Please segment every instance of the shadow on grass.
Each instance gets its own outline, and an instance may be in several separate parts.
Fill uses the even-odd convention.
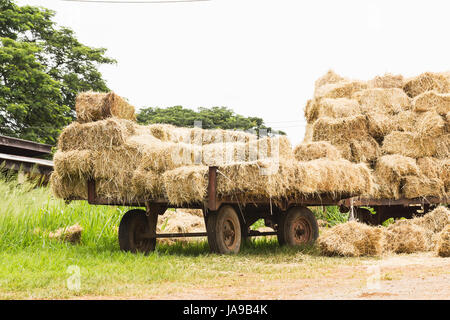
[[[285,255],[301,253],[315,256],[319,255],[319,250],[314,244],[295,247],[283,246],[279,246],[277,239],[263,238],[248,240],[242,244],[240,251],[237,255],[248,256],[262,256]],[[207,240],[195,242],[176,242],[172,244],[158,244],[156,248],[155,254],[164,255],[192,256],[211,255],[219,255],[211,252]]]

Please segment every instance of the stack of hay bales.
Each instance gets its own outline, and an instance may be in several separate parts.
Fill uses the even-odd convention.
[[[304,142],[295,149],[295,155],[298,160],[310,159],[314,156],[335,159],[339,154],[344,158],[355,163],[364,162],[371,168],[376,187],[364,197],[393,199],[427,197],[445,197],[450,190],[450,75],[446,73],[425,73],[409,79],[388,74],[366,81],[348,80],[330,71],[315,82],[315,90],[313,99],[309,100],[304,111],[307,124]]]
[[[399,220],[387,227],[377,226],[379,227],[370,226],[354,221],[347,222],[328,229],[318,239],[319,247],[323,255],[358,256],[377,256],[387,253],[412,253],[419,252],[434,251],[441,256],[449,256],[450,241],[449,243],[450,211],[446,208],[441,206],[421,217],[410,219]]]
[[[206,198],[208,179],[208,166],[218,166],[217,191],[219,195],[239,195],[245,203],[246,198],[270,197],[274,200],[293,195],[308,196],[327,193],[337,197],[358,195],[369,192],[373,186],[370,172],[366,165],[353,163],[340,157],[337,150],[335,158],[329,159],[322,157],[296,160],[289,141],[285,136],[257,138],[254,134],[238,131],[214,129],[208,130],[197,128],[180,128],[165,124],[139,125],[134,121],[134,108],[114,93],[107,94],[88,92],[79,95],[76,101],[78,120],[64,129],[58,140],[58,149],[54,157],[55,170],[51,178],[53,191],[56,196],[66,199],[87,199],[87,179],[95,179],[97,195],[102,198],[125,202],[154,198],[166,198],[171,204],[178,205],[202,201]]]

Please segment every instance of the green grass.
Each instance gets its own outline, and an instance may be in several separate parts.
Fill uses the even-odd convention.
[[[148,255],[126,253],[119,250],[117,238],[117,230],[121,217],[129,208],[124,207],[92,206],[83,201],[79,201],[68,203],[52,197],[48,188],[35,188],[32,184],[26,183],[20,184],[14,179],[1,179],[0,187],[0,298],[12,299],[19,298],[68,298],[83,296],[157,297],[163,294],[167,296],[183,287],[187,290],[202,287],[212,287],[218,289],[229,286],[237,286],[261,279],[298,279],[324,276],[343,264],[359,264],[361,259],[321,257],[315,246],[309,247],[292,248],[279,246],[275,237],[258,239],[247,242],[238,255],[223,255],[211,254],[206,241],[157,245],[156,251]],[[48,232],[75,224],[80,224],[83,228],[81,243],[76,245],[49,239]],[[66,284],[67,279],[71,276],[68,272],[68,267],[74,265],[79,267],[81,272],[81,291],[69,290]],[[334,213],[328,212],[329,217]]]

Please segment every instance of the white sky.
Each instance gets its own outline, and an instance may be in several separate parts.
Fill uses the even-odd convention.
[[[74,30],[79,40],[86,45],[108,48],[107,55],[116,59],[119,64],[100,68],[110,88],[137,107],[166,107],[176,105],[192,108],[218,106],[226,106],[243,115],[262,117],[268,125],[285,131],[294,145],[303,139],[305,125],[302,108],[313,93],[314,81],[329,69],[349,78],[368,79],[386,72],[411,76],[427,71],[445,71],[450,69],[449,19],[450,1],[382,1],[318,0],[314,1],[282,0],[212,0],[208,2],[153,4],[114,4],[80,3],[57,0],[17,0],[18,4],[40,5],[55,10],[57,22]]]

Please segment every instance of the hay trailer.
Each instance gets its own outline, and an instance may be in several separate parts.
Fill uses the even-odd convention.
[[[126,203],[99,198],[96,194],[95,180],[88,180],[88,203],[95,205],[123,205],[137,207],[145,207],[145,209],[133,209],[125,213],[120,222],[118,235],[120,248],[125,251],[147,253],[154,250],[157,238],[196,237],[207,237],[211,251],[218,253],[237,253],[244,239],[255,236],[261,236],[276,235],[280,244],[296,245],[312,243],[318,238],[318,225],[313,212],[306,207],[309,206],[338,205],[340,199],[325,195],[314,198],[303,198],[287,199],[275,202],[270,199],[252,199],[243,203],[242,196],[219,197],[216,192],[217,180],[217,167],[210,167],[209,171],[207,196],[202,203],[192,203],[182,208],[189,208],[202,209],[206,227],[206,232],[190,233],[155,233],[159,214],[162,215],[169,206],[167,199],[141,199],[132,203]],[[267,226],[271,227],[276,231],[270,232],[261,232],[250,230],[250,226],[259,219],[264,219]]]
[[[439,204],[446,205],[450,205],[450,198],[446,197],[441,198],[437,197],[420,197],[422,198],[405,199],[380,199],[352,198],[344,199],[339,202],[340,211],[343,213],[353,210],[354,217],[359,221],[371,225],[379,225],[389,218],[407,218],[407,219],[424,214],[432,210]],[[371,212],[367,207],[374,208],[375,213]]]

